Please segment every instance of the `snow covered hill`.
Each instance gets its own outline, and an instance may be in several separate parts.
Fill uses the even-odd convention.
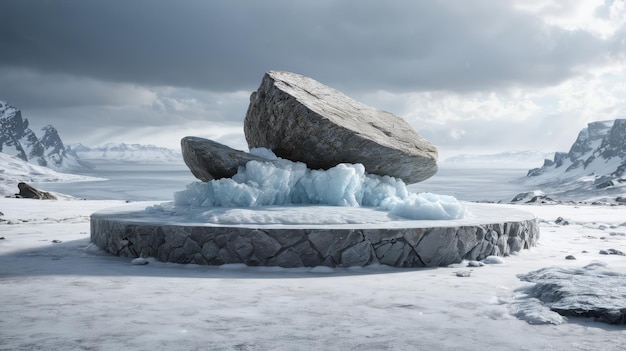
[[[82,159],[92,161],[106,161],[127,162],[150,163],[184,163],[181,151],[152,145],[128,144],[122,143],[120,144],[108,143],[103,145],[95,147],[89,147],[82,144],[75,144],[68,146],[69,153],[76,155]]]
[[[24,182],[28,183],[35,182],[68,182],[87,181],[100,180],[99,178],[61,173],[54,171],[49,168],[35,165],[26,162],[19,158],[2,153],[0,153],[0,196],[12,195],[18,191],[17,186],[18,182]]]
[[[547,153],[536,151],[525,150],[523,151],[510,151],[493,154],[462,154],[447,158],[442,163],[442,165],[451,166],[485,166],[511,168],[528,168],[541,162],[545,159],[554,157],[554,153]]]
[[[20,110],[0,100],[0,152],[16,157],[36,165],[48,167],[58,171],[73,171],[90,168],[89,164],[83,161],[77,156],[68,154],[57,131],[51,124],[41,129],[44,133],[43,138],[38,138],[34,132],[30,129],[28,120],[23,118]]]
[[[618,119],[614,120],[588,123],[587,128],[582,129],[568,152],[557,152],[552,160],[546,159],[542,167],[529,170],[527,176],[521,180],[524,184],[536,186],[546,189],[551,189],[552,193],[559,192],[566,195],[579,193],[612,194],[620,194],[626,192],[626,119]]]

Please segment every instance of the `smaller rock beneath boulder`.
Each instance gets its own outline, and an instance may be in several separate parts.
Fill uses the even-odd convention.
[[[576,260],[575,256],[571,255],[569,255],[564,258],[567,260]]]
[[[470,277],[471,275],[471,271],[458,271],[454,273],[457,275],[455,276],[460,277]]]
[[[227,146],[214,141],[197,137],[184,137],[181,141],[181,147],[184,161],[191,171],[194,176],[203,182],[207,182],[214,179],[227,178],[234,176],[237,172],[239,167],[244,165],[248,162],[253,160],[262,161],[268,161],[267,159],[247,153],[243,151],[233,149]]]
[[[622,273],[609,269],[605,263],[595,262],[581,268],[548,267],[535,271],[518,275],[519,279],[534,284],[521,289],[525,294],[522,302],[541,301],[543,305],[550,310],[558,313],[563,316],[572,317],[592,317],[597,321],[612,324],[626,324],[626,276]],[[549,312],[546,308],[545,312]]]

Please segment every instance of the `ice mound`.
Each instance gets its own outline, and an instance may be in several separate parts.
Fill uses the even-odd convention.
[[[224,178],[207,182],[196,182],[188,184],[186,189],[174,194],[174,206],[209,207],[248,207],[295,204],[308,204],[357,207],[361,206],[374,207],[388,211],[392,214],[416,220],[436,220],[459,219],[464,217],[466,210],[465,206],[452,196],[438,195],[427,193],[410,193],[401,179],[385,176],[366,174],[363,164],[340,164],[327,170],[311,170],[303,163],[280,159],[266,149],[254,149],[250,152],[266,158],[272,162],[249,161],[244,167],[240,167],[237,174],[231,178]]]

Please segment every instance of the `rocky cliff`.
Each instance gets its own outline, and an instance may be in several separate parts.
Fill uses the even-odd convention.
[[[63,170],[68,171],[89,168],[89,164],[83,161],[77,156],[68,154],[60,137],[57,130],[51,125],[42,128],[43,137],[39,138],[37,136],[29,126],[28,120],[22,117],[21,111],[5,102],[0,101],[0,152],[17,157],[30,163],[51,168],[57,170]]]
[[[593,122],[588,124],[587,128],[582,129],[568,152],[557,152],[552,160],[546,159],[542,167],[529,170],[526,181],[537,184],[544,184],[575,181],[593,182],[593,186],[597,189],[610,187],[626,183],[626,143],[626,119],[617,119],[610,121]]]

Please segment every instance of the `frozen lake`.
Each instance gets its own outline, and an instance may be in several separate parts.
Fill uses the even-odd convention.
[[[414,192],[431,192],[443,195],[450,195],[455,197],[460,200],[471,201],[501,201],[509,202],[516,195],[522,192],[533,190],[514,181],[525,176],[528,172],[528,168],[492,168],[464,167],[454,166],[452,167],[440,166],[438,173],[429,179],[423,182],[411,185],[407,188]]]
[[[82,175],[105,178],[109,180],[104,181],[61,183],[33,183],[34,187],[49,191],[59,192],[90,200],[122,200],[139,201],[162,200],[171,200],[174,192],[185,188],[186,184],[196,180],[184,164],[146,164],[128,163],[96,162],[90,161],[96,168],[78,173]]]
[[[109,179],[105,181],[70,183],[33,183],[34,187],[49,191],[59,192],[90,200],[118,200],[141,201],[163,200],[168,201],[173,199],[173,193],[184,189],[187,184],[196,180],[184,164],[148,164],[128,163],[92,162],[97,168],[81,172],[79,174]],[[409,190],[416,192],[430,192],[443,195],[451,195],[461,200],[472,201],[495,201],[504,200],[508,202],[518,193],[529,190],[513,182],[527,173],[527,169],[515,168],[490,168],[452,167],[441,166],[436,175],[426,181],[408,186]]]

